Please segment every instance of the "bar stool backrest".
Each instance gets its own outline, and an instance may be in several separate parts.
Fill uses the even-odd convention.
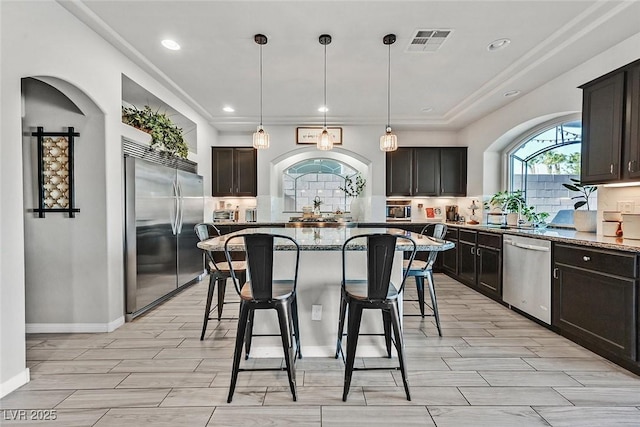
[[[437,239],[444,239],[448,228],[446,224],[440,223],[433,223],[427,224],[422,230],[420,234],[433,237]],[[432,269],[438,255],[438,251],[430,251],[427,259],[426,264],[425,270]]]
[[[244,237],[244,244],[247,257],[247,267],[254,301],[268,301],[272,299],[273,295],[273,273],[274,261],[275,239],[285,239],[291,242],[295,246],[296,254],[295,266],[293,276],[293,293],[296,291],[300,252],[299,244],[292,238],[288,236],[265,233],[255,233],[239,236],[235,236],[229,239],[225,243],[225,253],[228,260],[232,260],[228,247],[230,242],[237,238]],[[236,290],[241,293],[235,275],[232,269],[232,277],[236,286]]]
[[[396,245],[398,238],[405,240],[412,245],[409,267],[415,256],[416,252],[416,245],[413,240],[404,236],[385,233],[374,233],[368,234],[353,236],[346,240],[342,247],[343,287],[347,281],[346,264],[346,254],[348,251],[348,246],[354,239],[366,239],[367,275],[367,297],[371,300],[383,300],[387,298],[390,283],[394,257],[396,253]],[[398,291],[402,292],[407,275],[408,269],[404,273],[403,278]]]

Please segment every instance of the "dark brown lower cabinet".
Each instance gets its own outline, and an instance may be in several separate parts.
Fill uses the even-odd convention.
[[[502,301],[502,235],[489,232],[459,229],[458,236],[458,274],[452,276],[467,285],[498,301]]]
[[[579,246],[555,243],[553,250],[552,324],[563,335],[599,354],[638,372],[638,293],[637,254],[630,252],[600,250]]]
[[[456,277],[458,269],[458,229],[456,228],[448,227],[446,235],[445,240],[453,242],[456,246],[452,249],[443,252],[441,256],[438,257],[441,262],[441,267],[442,271],[447,273]]]

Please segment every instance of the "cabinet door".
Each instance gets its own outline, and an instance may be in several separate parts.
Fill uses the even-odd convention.
[[[467,147],[456,147],[448,148],[440,148],[440,187],[439,196],[467,196]]]
[[[442,255],[442,266],[443,270],[455,276],[458,274],[457,270],[458,262],[457,264],[458,256],[458,230],[456,229],[449,228],[446,233],[445,240],[450,241],[456,244],[455,248],[445,251]]]
[[[386,192],[387,196],[411,196],[413,185],[412,175],[413,155],[413,149],[409,148],[399,148],[395,151],[386,153]]]
[[[635,280],[620,278],[560,263],[555,263],[552,300],[552,324],[571,337],[576,338],[578,343],[582,340],[608,352],[633,360],[636,356],[636,309],[637,285]]]
[[[437,148],[414,148],[414,154],[413,173],[414,181],[413,196],[438,196],[440,188],[440,150]]]
[[[233,177],[234,173],[233,162],[233,158],[234,148],[212,148],[212,196],[230,196],[234,195],[234,182]]]
[[[500,299],[502,296],[502,276],[501,251],[499,250],[487,247],[478,247],[476,250],[478,261],[478,271],[477,284],[480,289]]]
[[[581,182],[586,183],[601,183],[621,179],[621,153],[623,130],[623,118],[624,72],[620,72],[583,88],[582,144],[581,165]]]
[[[471,243],[459,239],[458,246],[458,279],[468,285],[475,287],[476,279],[476,247],[475,243]]]
[[[236,196],[257,196],[257,154],[255,148],[246,148],[235,148],[234,153],[235,157],[234,162],[234,176],[235,184],[234,191]]]
[[[632,178],[640,178],[640,64],[638,64],[627,71],[626,79],[627,83],[626,116],[625,140],[626,154],[626,169],[626,173],[625,177]]]

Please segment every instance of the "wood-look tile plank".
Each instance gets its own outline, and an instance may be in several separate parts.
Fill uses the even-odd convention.
[[[77,390],[58,405],[58,408],[74,408],[78,409],[83,408],[103,408],[107,409],[111,408],[128,407],[157,407],[169,393],[170,389],[143,389],[139,390],[107,389],[85,390]]]
[[[438,427],[482,426],[501,427],[511,427],[548,426],[549,424],[529,406],[471,406],[467,407],[461,406],[428,406],[428,409],[434,421]]]
[[[73,361],[48,361],[42,362],[32,368],[31,372],[34,378],[43,374],[60,374],[83,373],[107,373],[120,362],[112,360],[75,360]]]
[[[524,361],[528,363],[539,371],[605,371],[612,368],[612,364],[609,361],[580,358],[548,358],[524,358]]]
[[[133,359],[151,359],[161,351],[158,347],[155,349],[128,349],[124,351],[121,349],[95,349],[87,350],[76,358],[76,360],[112,360]]]
[[[215,374],[203,373],[188,373],[184,372],[178,373],[162,372],[160,373],[133,373],[128,375],[126,379],[119,384],[117,388],[162,388],[185,387],[208,387],[214,379]]]
[[[445,358],[444,361],[453,371],[476,371],[483,370],[506,371],[520,371],[533,370],[533,368],[520,358],[501,358],[496,357],[492,358]]]
[[[479,374],[489,384],[496,387],[505,386],[525,386],[534,387],[577,386],[581,384],[567,374],[563,372],[559,372],[517,371],[480,371]]]
[[[599,372],[595,371],[583,372],[568,372],[569,375],[580,384],[587,386],[597,387],[598,386],[609,386],[613,387],[618,386],[632,386],[636,387],[640,386],[640,377],[630,372],[622,370],[608,371],[603,371]]]
[[[576,406],[640,406],[640,385],[636,387],[558,387],[554,389]]]
[[[205,427],[213,411],[211,407],[205,408],[191,407],[189,408],[122,408],[110,409],[95,425],[95,427],[102,427],[143,426],[147,425],[157,427],[175,427],[179,426],[200,427]]]
[[[504,405],[513,406],[521,406],[544,405],[548,406],[561,405],[569,406],[571,403],[555,390],[550,387],[524,387],[517,386],[513,387],[459,387],[460,391],[472,406],[500,406]]]
[[[564,357],[573,358],[582,358],[601,359],[601,358],[587,349],[567,346],[540,346],[538,347],[528,347],[536,356],[548,358]]]
[[[288,386],[288,377],[285,371],[248,371],[239,373],[236,386],[239,387],[249,387],[253,388],[258,387],[275,387],[279,386],[283,387]],[[217,387],[228,388],[230,384],[231,374],[231,370],[218,373],[211,384],[211,387]],[[300,386],[304,385],[305,372],[296,372],[296,384]]]
[[[457,346],[453,348],[464,358],[491,358],[514,357],[534,357],[537,355],[528,348],[515,346],[507,347],[501,347],[489,346],[485,347],[471,346]]]
[[[640,424],[640,409],[631,407],[545,407],[533,407],[548,423],[555,427],[570,427],[579,426],[584,427],[589,426],[596,427],[611,426],[619,427],[623,426],[636,427]]]
[[[411,401],[407,401],[405,391],[403,386],[393,387],[363,387],[366,404],[370,406],[381,406],[396,405],[400,406],[409,405],[465,405],[470,405],[467,401],[456,387],[420,387],[414,386],[412,380],[410,382]]]
[[[354,371],[351,383],[352,386],[395,386],[396,384],[390,371],[381,370],[379,371]],[[332,386],[337,387],[344,385],[344,372],[336,371],[307,371],[304,377],[304,387]]]
[[[43,341],[32,348],[35,349],[40,350],[57,349],[61,350],[64,349],[80,349],[103,348],[113,342],[114,338],[92,338],[84,340],[72,339],[52,339]]]
[[[126,378],[128,374],[113,374],[107,373],[105,374],[65,374],[43,375],[37,377],[22,387],[22,390],[60,390],[83,389],[91,389],[114,388]]]
[[[405,407],[381,406],[352,407],[336,406],[322,406],[322,427],[353,427],[392,426],[396,425],[409,426],[435,426],[428,412],[424,406]]]
[[[127,372],[131,373],[138,372],[154,372],[158,373],[175,372],[194,372],[203,360],[201,359],[154,359],[148,360],[124,360],[117,362],[117,365],[112,368],[110,372],[114,373],[119,372]]]
[[[343,387],[311,387],[305,386],[303,387],[297,387],[297,393],[298,397],[296,405],[307,406],[346,405],[352,406],[357,405],[363,406],[366,404],[363,392],[362,387],[352,386],[350,389],[347,402],[342,402]],[[264,403],[265,406],[283,406],[292,405],[292,395],[289,387],[268,387]]]
[[[316,427],[321,426],[320,406],[309,406],[305,407],[292,405],[287,407],[274,406],[270,407],[266,406],[260,407],[235,407],[225,406],[217,407],[207,426],[216,427],[220,426],[231,427],[241,427],[264,426],[270,425],[277,426]],[[321,425],[325,426],[324,421]]]
[[[235,388],[233,399],[231,404],[227,404],[228,388],[218,387],[210,388],[173,388],[160,405],[162,407],[184,407],[197,406],[201,407],[216,406],[258,406],[263,405],[267,391],[267,387],[256,387],[254,388],[240,387]],[[290,398],[289,404],[292,402]]]
[[[61,390],[33,391],[20,389],[0,399],[0,409],[50,409],[55,407],[66,398],[73,393],[73,390]]]
[[[412,386],[431,386],[435,387],[442,386],[451,386],[455,387],[466,386],[485,386],[489,384],[475,371],[415,371],[408,375],[409,384]],[[397,384],[402,384],[401,376],[399,372],[394,371],[392,374],[396,380]]]
[[[27,353],[27,360],[32,361],[40,361],[57,360],[61,361],[66,360],[72,360],[78,357],[84,353],[91,350],[83,349],[37,349],[30,349]]]

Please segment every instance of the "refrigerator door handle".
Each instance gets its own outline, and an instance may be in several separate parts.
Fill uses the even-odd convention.
[[[176,189],[177,187],[178,203],[177,205],[178,207],[177,223],[176,230],[177,228],[177,233],[175,234],[180,234],[182,231],[183,222],[184,208],[184,202],[182,194],[182,187],[179,182],[178,184],[177,182]]]
[[[177,186],[175,181],[173,181],[172,184],[173,195],[174,199],[174,203],[172,215],[172,220],[171,224],[172,230],[173,235],[177,235],[177,227],[179,212],[178,197],[178,193]]]

